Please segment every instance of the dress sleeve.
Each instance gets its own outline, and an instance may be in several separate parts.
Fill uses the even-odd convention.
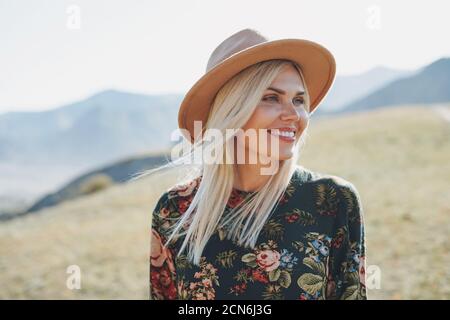
[[[366,268],[365,256],[366,254],[364,216],[360,196],[353,184],[349,183],[340,187],[340,202],[341,218],[332,243],[332,256],[334,268],[334,273],[333,277],[335,282],[335,298],[343,300],[367,300],[366,285],[366,276],[365,272]]]
[[[156,205],[151,218],[150,256],[150,299],[155,300],[173,300],[178,298],[177,295],[176,269],[175,265],[174,252],[170,245],[167,247],[164,246],[166,240],[166,236],[164,229],[168,222],[167,218],[171,212],[172,208],[168,196],[168,191],[161,196]]]

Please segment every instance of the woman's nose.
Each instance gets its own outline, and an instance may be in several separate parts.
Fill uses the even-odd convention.
[[[299,112],[296,108],[292,101],[291,101],[283,104],[283,108],[282,115],[283,120],[295,120],[293,121],[299,120],[300,116]]]

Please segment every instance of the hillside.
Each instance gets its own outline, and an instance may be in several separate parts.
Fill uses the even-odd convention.
[[[136,174],[167,162],[170,158],[170,154],[147,154],[126,159],[110,165],[87,172],[68,183],[60,189],[55,192],[42,197],[27,210],[20,215],[22,215],[38,211],[44,208],[56,205],[65,201],[77,198],[87,193],[94,191],[99,188],[106,188],[115,183],[124,183],[130,180]]]

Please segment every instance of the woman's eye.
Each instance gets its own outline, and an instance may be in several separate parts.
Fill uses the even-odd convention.
[[[269,100],[276,101],[278,100],[277,96],[268,96],[263,98],[264,101]]]
[[[304,105],[305,101],[304,98],[300,97],[293,99],[295,105],[299,106]],[[262,99],[264,101],[278,101],[278,96],[271,95],[273,96],[267,96]]]
[[[294,99],[294,104],[301,105],[305,104],[304,103],[304,99],[302,98],[298,98]]]

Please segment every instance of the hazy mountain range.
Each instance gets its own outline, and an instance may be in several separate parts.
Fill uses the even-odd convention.
[[[63,163],[73,165],[89,165],[93,166],[120,159],[126,156],[151,150],[165,149],[170,146],[170,133],[177,128],[177,110],[183,95],[145,95],[109,90],[100,93],[78,102],[49,111],[37,112],[10,112],[0,116],[0,162],[59,164]]]
[[[377,67],[360,74],[348,76],[337,76],[332,87],[324,99],[321,103],[321,107],[317,111],[324,112],[338,110],[343,108],[347,105],[370,94],[396,80],[402,78],[412,75],[415,71],[396,70],[384,67]]]
[[[384,106],[388,106],[412,104],[420,104],[443,103],[450,101],[450,58],[442,58],[416,72],[411,76],[398,79],[384,86],[370,94],[349,104],[342,109],[343,112],[351,112],[371,109]]]

